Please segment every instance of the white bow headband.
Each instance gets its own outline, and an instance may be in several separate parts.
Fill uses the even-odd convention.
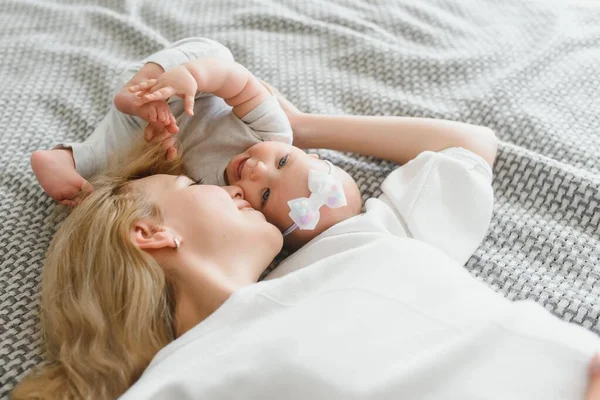
[[[287,236],[298,228],[304,230],[314,230],[319,221],[320,217],[319,209],[324,205],[330,208],[338,208],[346,205],[347,203],[342,183],[339,179],[335,178],[331,174],[333,166],[329,161],[325,161],[328,165],[329,169],[327,173],[322,172],[310,169],[308,183],[311,194],[309,198],[304,197],[298,198],[288,201],[290,209],[289,217],[294,221],[293,225],[283,232],[283,236]]]

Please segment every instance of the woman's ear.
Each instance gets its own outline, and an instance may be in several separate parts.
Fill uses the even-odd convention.
[[[176,235],[172,231],[158,226],[151,222],[145,221],[138,221],[134,226],[132,232],[132,240],[141,250],[169,248],[177,248]]]

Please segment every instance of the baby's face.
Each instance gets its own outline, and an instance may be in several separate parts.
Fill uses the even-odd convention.
[[[247,151],[232,158],[227,167],[225,173],[229,185],[237,185],[243,189],[245,199],[257,210],[261,211],[269,221],[283,231],[290,227],[294,223],[289,216],[290,209],[287,202],[292,199],[311,196],[308,186],[309,169],[313,169],[326,172],[328,167],[325,161],[321,160],[315,155],[310,155],[295,147],[284,143],[270,141],[257,144],[251,147]]]

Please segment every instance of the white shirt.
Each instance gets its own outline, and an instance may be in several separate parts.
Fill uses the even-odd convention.
[[[599,344],[598,338],[584,328],[563,322],[532,301],[510,302],[473,277],[461,266],[480,243],[486,231],[492,211],[491,169],[481,158],[463,149],[451,149],[438,153],[427,152],[393,172],[384,183],[382,197],[368,200],[366,213],[332,227],[282,263],[266,280],[235,292],[215,313],[159,352],[138,382],[122,398],[127,399],[234,399],[512,399],[582,399],[587,381],[586,366]]]

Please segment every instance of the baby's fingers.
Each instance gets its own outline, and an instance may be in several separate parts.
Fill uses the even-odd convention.
[[[170,121],[169,119],[168,125],[165,126],[165,128],[169,133],[174,134],[178,132],[179,130],[177,123],[174,116],[171,113],[170,117]]]
[[[184,103],[185,111],[188,115],[193,116],[194,114],[194,96],[190,95],[186,95],[184,98]]]
[[[167,149],[175,144],[175,139],[173,135],[166,131],[162,131],[154,136],[152,139],[152,143],[161,143],[164,149],[167,150]]]
[[[166,132],[164,128],[158,125],[151,123],[150,123],[145,127],[144,132],[144,138],[147,142],[151,142],[157,140],[157,137],[161,137]]]
[[[144,81],[139,83],[135,85],[129,86],[129,91],[133,93],[143,91],[145,91],[154,86],[157,84],[157,79],[149,79],[151,80]]]
[[[167,149],[167,156],[166,154],[167,160],[173,160],[177,155],[177,150],[174,146]]]
[[[176,140],[174,136],[172,136],[165,138],[161,143],[162,147],[166,150],[170,150],[169,149],[174,147],[176,143]]]
[[[168,111],[163,108],[160,108],[156,111],[158,111],[158,120],[161,124],[165,125],[169,122]]]
[[[153,138],[155,134],[155,132],[154,128],[152,124],[148,124],[144,130],[144,140],[145,138],[146,142],[150,142]]]
[[[176,142],[176,140],[174,136],[170,136],[172,137],[168,137],[161,142],[161,146],[166,150],[166,157],[169,161],[170,160],[174,159],[177,155]]]
[[[166,100],[168,99],[175,94],[175,91],[173,87],[168,86],[163,88],[153,91],[142,96],[142,100],[147,101]]]
[[[147,108],[148,112],[148,121],[153,122],[157,122],[158,111],[156,108],[152,107],[149,107]]]

